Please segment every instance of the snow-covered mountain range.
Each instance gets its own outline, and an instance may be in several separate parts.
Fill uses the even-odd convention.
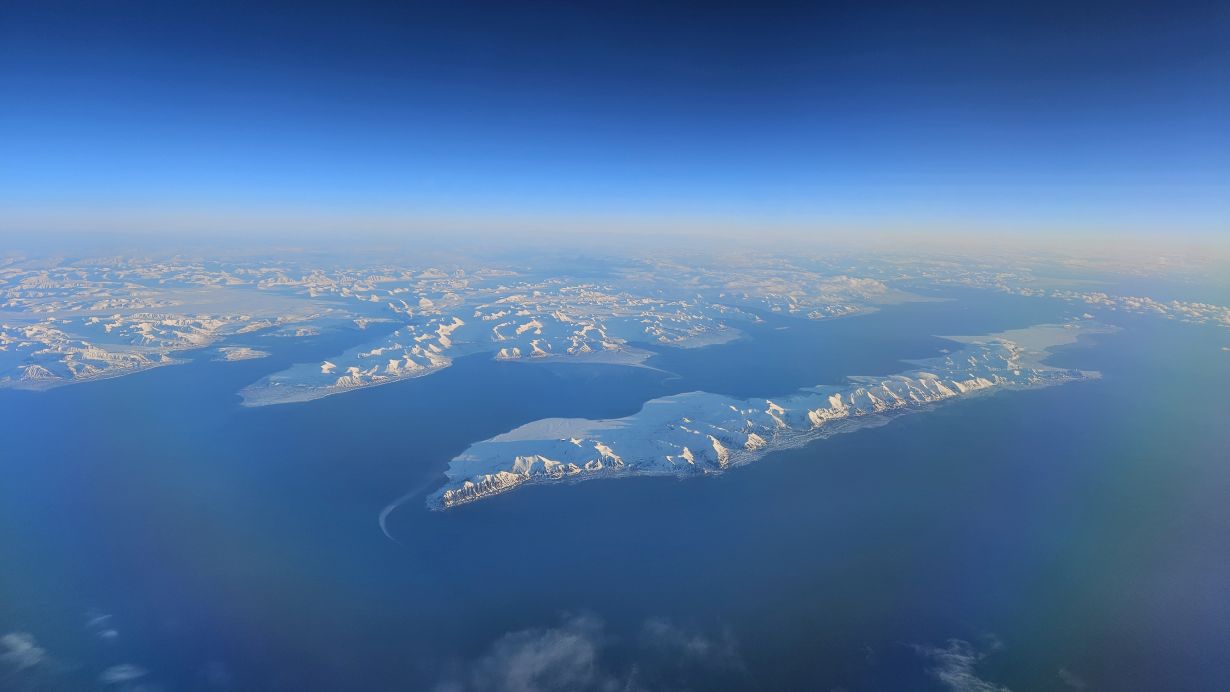
[[[901,413],[923,409],[941,402],[996,391],[1052,386],[1094,377],[1098,373],[1045,366],[1041,361],[1051,348],[1075,341],[1078,335],[1106,331],[1107,327],[1087,322],[1074,322],[977,337],[948,337],[963,347],[940,357],[913,362],[916,368],[886,377],[850,377],[845,384],[807,387],[787,397],[739,399],[706,392],[691,392],[650,400],[637,414],[617,419],[552,418],[540,420],[475,444],[448,463],[447,482],[427,499],[430,507],[444,509],[496,495],[529,483],[554,483],[628,476],[687,476],[713,474],[756,461],[771,451],[799,446],[818,438],[880,424]]]

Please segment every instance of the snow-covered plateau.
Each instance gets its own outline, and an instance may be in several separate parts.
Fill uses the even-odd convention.
[[[634,415],[616,419],[551,418],[539,420],[475,444],[449,462],[445,484],[427,498],[429,508],[444,509],[486,498],[532,483],[560,483],[630,476],[693,476],[719,473],[760,459],[772,451],[802,446],[812,440],[885,423],[896,415],[929,407],[950,400],[998,391],[1044,387],[1097,377],[1099,373],[1046,366],[1041,362],[1052,348],[1075,342],[1079,335],[1109,331],[1108,327],[1088,322],[1072,322],[975,337],[947,337],[963,347],[939,357],[912,362],[916,369],[881,377],[850,377],[844,385],[806,387],[787,397],[741,399],[705,392],[691,392],[650,400]]]

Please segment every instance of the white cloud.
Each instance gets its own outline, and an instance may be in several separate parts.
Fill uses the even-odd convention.
[[[102,683],[110,685],[131,682],[147,676],[147,671],[140,667],[132,664],[121,664],[105,669],[99,678]]]
[[[435,692],[552,692],[559,691],[594,692],[638,692],[645,689],[685,689],[689,679],[699,674],[730,670],[742,671],[743,666],[732,636],[725,632],[718,638],[678,626],[665,618],[652,618],[644,622],[631,649],[636,660],[627,664],[610,650],[618,643],[600,618],[592,615],[566,616],[556,627],[527,629],[508,633],[496,640],[483,655],[461,667],[462,673],[440,683]]]
[[[977,674],[975,667],[987,656],[987,652],[977,650],[968,642],[956,638],[948,640],[945,647],[914,646],[916,651],[934,663],[930,673],[947,688],[953,692],[1011,692],[1008,688],[984,679]],[[991,652],[1001,647],[998,641],[992,641],[989,647]]]
[[[467,680],[442,684],[439,690],[498,690],[510,692],[548,692],[558,690],[620,690],[622,686],[616,677],[601,669],[599,653],[605,639],[603,622],[593,616],[581,615],[568,617],[557,627],[522,630],[505,634],[495,642],[487,653],[469,666],[470,673]]]
[[[15,632],[3,635],[0,639],[0,661],[9,666],[19,671],[39,665],[47,660],[47,654],[46,650],[38,646],[36,640],[31,634],[23,632]]]
[[[1087,685],[1082,678],[1077,675],[1066,668],[1061,668],[1058,672],[1059,678],[1069,687],[1076,690],[1086,689]]]
[[[664,618],[650,618],[643,625],[641,635],[641,645],[644,649],[667,657],[680,664],[695,664],[716,668],[743,669],[743,663],[733,636],[729,631],[724,631],[716,638],[695,630],[686,629]]]

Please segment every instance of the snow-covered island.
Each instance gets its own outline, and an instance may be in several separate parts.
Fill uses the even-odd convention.
[[[1114,282],[1092,278],[1073,281],[1063,268],[1032,257],[985,258],[903,255],[766,254],[716,251],[708,254],[579,257],[448,258],[442,265],[417,256],[273,257],[259,253],[222,258],[151,256],[77,258],[8,256],[0,259],[0,388],[39,390],[121,376],[192,360],[185,354],[210,347],[218,360],[249,359],[280,346],[272,338],[303,339],[357,329],[363,342],[262,376],[240,392],[247,406],[303,401],[438,373],[462,356],[479,352],[506,363],[601,363],[643,367],[653,354],[668,349],[695,349],[749,337],[763,322],[829,320],[870,314],[889,306],[942,299],[954,286],[1062,300],[1106,320],[1108,312],[1148,314],[1193,324],[1230,326],[1230,307],[1196,300],[1171,301],[1112,293]],[[248,347],[222,345],[242,340]]]
[[[845,385],[807,387],[787,397],[740,399],[704,392],[691,392],[650,400],[637,414],[617,419],[552,418],[540,420],[475,444],[448,463],[447,482],[427,499],[430,508],[445,509],[500,494],[529,483],[550,483],[630,476],[688,476],[718,473],[760,459],[771,451],[801,446],[814,439],[885,423],[891,417],[953,399],[1004,390],[1045,387],[1096,377],[1099,373],[1046,366],[1041,362],[1051,348],[1075,342],[1079,335],[1109,331],[1107,327],[1087,322],[1058,324],[977,337],[946,337],[964,346],[941,357],[912,362],[918,368],[886,377],[850,377]]]
[[[260,350],[245,346],[224,346],[217,349],[218,355],[215,360],[228,361],[236,361],[258,359],[270,356],[270,352]]]
[[[504,362],[605,363],[639,367],[653,352],[644,347],[691,349],[738,340],[767,313],[813,321],[869,313],[883,306],[922,298],[875,278],[807,259],[742,254],[680,261],[664,257],[606,257],[595,263],[540,263],[542,258],[510,263],[452,259],[444,266],[360,254],[343,260],[271,257],[258,254],[225,258],[151,257],[48,258],[15,256],[0,259],[0,388],[42,389],[124,375],[185,361],[175,354],[213,346],[217,360],[245,360],[265,352],[265,348],[226,346],[217,343],[231,338],[314,337],[325,329],[371,331],[370,339],[354,348],[266,375],[241,392],[247,406],[303,401],[439,372],[463,354],[482,352]]]

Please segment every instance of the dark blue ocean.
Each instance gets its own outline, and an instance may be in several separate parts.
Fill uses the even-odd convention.
[[[29,633],[45,656],[40,665],[0,673],[3,689],[309,690],[478,689],[553,645],[589,656],[580,677],[560,680],[630,689],[946,690],[963,670],[980,681],[1014,690],[1230,690],[1230,351],[1227,331],[1116,313],[1099,316],[1123,329],[1061,350],[1050,363],[1103,372],[1101,380],[965,400],[784,453],[713,479],[625,479],[529,488],[445,513],[428,512],[422,502],[450,458],[476,441],[546,416],[612,417],[634,413],[647,398],[697,389],[747,396],[780,394],[854,374],[890,374],[949,345],[936,334],[979,334],[1079,315],[1085,306],[963,290],[947,300],[890,307],[870,316],[815,323],[770,319],[747,339],[694,351],[664,350],[647,368],[496,363],[486,355],[465,357],[440,374],[296,405],[240,408],[237,390],[292,363],[319,360],[372,335],[345,329],[298,341],[250,336],[241,343],[274,351],[269,359],[226,363],[198,351],[188,364],[40,393],[0,391],[0,633]],[[376,523],[381,509],[412,489],[419,492],[389,517],[390,541]],[[144,675],[109,684],[101,675],[127,663]]]

